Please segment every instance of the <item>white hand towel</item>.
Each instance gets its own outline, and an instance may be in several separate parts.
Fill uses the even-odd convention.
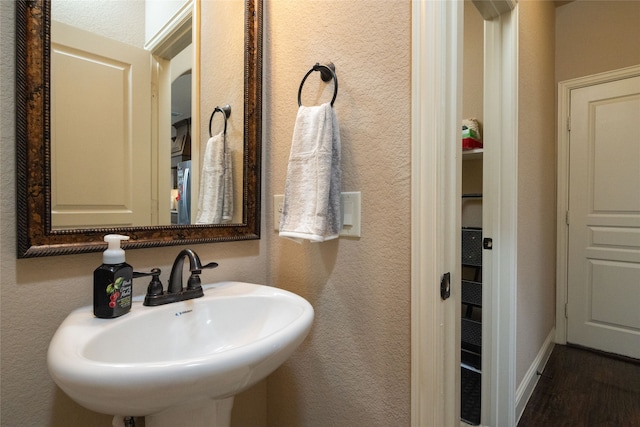
[[[216,224],[221,223],[225,220],[230,220],[233,213],[233,192],[231,175],[232,175],[230,155],[225,152],[225,140],[226,136],[222,132],[209,139],[206,146],[202,164],[199,198],[198,203],[198,213],[196,219],[196,224]]]
[[[233,174],[232,167],[233,163],[232,154],[230,150],[224,152],[224,158],[223,162],[224,166],[223,182],[224,186],[223,195],[222,220],[223,223],[232,221],[234,209],[233,196],[234,189],[233,184]]]
[[[340,207],[341,175],[340,163],[341,153],[341,146],[337,116],[329,102],[318,106],[307,107],[303,106],[299,108],[294,129],[287,173],[282,215],[280,225],[280,236],[292,239],[300,243],[306,239],[316,243],[337,238],[342,226]]]

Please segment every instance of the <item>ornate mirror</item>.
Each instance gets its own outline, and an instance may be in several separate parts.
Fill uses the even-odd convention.
[[[236,0],[232,3],[189,0],[182,2],[131,2],[147,20],[138,24],[147,31],[141,37],[142,67],[146,74],[142,90],[134,86],[130,66],[94,51],[87,67],[107,64],[89,79],[77,74],[85,65],[77,66],[86,51],[63,40],[75,31],[90,46],[102,46],[101,35],[88,34],[68,22],[58,22],[74,14],[56,9],[56,0],[21,0],[16,3],[17,249],[19,258],[91,252],[104,250],[103,235],[113,233],[130,235],[127,249],[214,242],[259,239],[260,233],[262,26],[262,0]],[[203,204],[219,193],[210,193],[210,148],[222,145],[231,153],[221,166],[234,172],[226,179],[225,203],[231,199],[232,212],[219,219],[201,214]],[[150,30],[149,9],[163,3],[183,4],[180,8]],[[113,103],[116,112],[86,103],[87,99]],[[216,17],[226,24],[231,26],[211,25]],[[142,99],[142,114],[132,104]],[[115,70],[115,84],[106,83]],[[126,51],[125,46],[116,44],[116,52]],[[86,28],[93,25],[80,14]],[[124,2],[97,2],[97,6]],[[89,80],[89,86],[83,89],[80,83]]]

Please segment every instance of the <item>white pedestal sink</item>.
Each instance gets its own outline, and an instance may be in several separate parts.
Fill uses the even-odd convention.
[[[94,318],[91,305],[75,310],[60,325],[50,343],[48,354],[49,372],[58,386],[80,405],[97,412],[122,416],[145,416],[146,427],[165,427],[178,425],[228,427],[234,395],[250,387],[267,376],[283,363],[301,343],[309,332],[314,315],[313,308],[304,298],[287,291],[267,286],[238,282],[223,282],[204,286],[204,297],[155,307],[142,306],[142,298],[135,298],[130,313],[115,319]]]

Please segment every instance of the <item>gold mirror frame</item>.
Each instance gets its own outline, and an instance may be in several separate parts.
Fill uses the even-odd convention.
[[[243,181],[243,219],[241,224],[187,225],[126,227],[56,230],[52,230],[51,213],[50,160],[51,156],[50,119],[50,0],[19,0],[16,4],[16,153],[17,229],[17,256],[21,258],[93,252],[104,250],[103,235],[111,233],[128,234],[132,239],[124,245],[126,249],[256,239],[260,239],[260,217],[262,109],[262,0],[245,0],[244,154]]]

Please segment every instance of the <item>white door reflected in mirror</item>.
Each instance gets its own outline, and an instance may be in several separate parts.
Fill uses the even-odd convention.
[[[149,197],[135,197],[140,194],[149,194],[151,186],[151,165],[147,157],[151,149],[151,92],[150,53],[142,49],[55,21],[52,26],[51,67],[51,136],[52,220],[54,228],[86,228],[98,225],[123,226],[151,223],[151,202]]]
[[[235,205],[243,206],[244,97],[244,2],[203,2],[199,0],[122,2],[52,0],[51,103],[51,216],[53,230],[183,224],[193,224],[197,213],[200,172],[208,134],[206,128],[209,116],[216,105],[232,104],[235,112],[229,122],[227,136],[228,147],[234,154],[232,197]],[[190,192],[179,190],[178,163],[189,162]],[[193,18],[196,5],[201,12],[200,21],[207,23],[204,35]],[[242,210],[238,208],[233,217],[223,222],[235,224],[242,223]],[[222,128],[216,119],[212,131],[219,132]],[[224,16],[224,22],[217,23],[215,16]],[[206,74],[200,85],[200,71]]]

